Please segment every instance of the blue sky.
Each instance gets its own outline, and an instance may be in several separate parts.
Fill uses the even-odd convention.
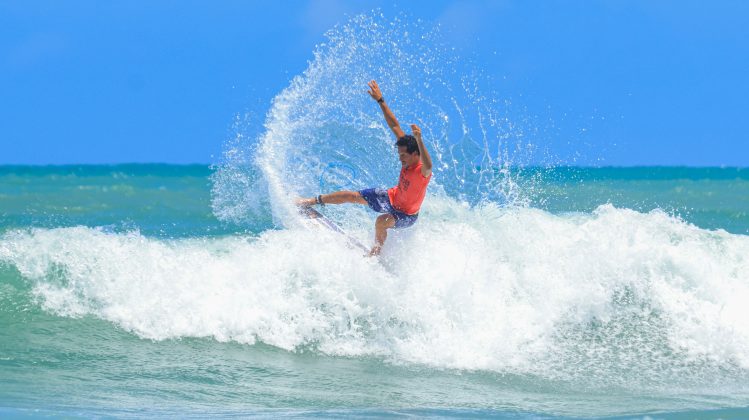
[[[248,111],[262,117],[274,96],[305,69],[325,31],[355,14],[378,8],[387,16],[403,15],[441,24],[447,45],[452,45],[493,78],[497,94],[523,109],[545,134],[538,140],[559,156],[583,156],[577,163],[609,165],[644,165],[749,166],[749,138],[746,125],[749,106],[749,2],[739,1],[354,1],[322,0],[278,2],[242,1],[12,1],[0,0],[0,164],[118,163],[123,162],[213,163],[220,157],[222,144],[231,136],[234,117]]]

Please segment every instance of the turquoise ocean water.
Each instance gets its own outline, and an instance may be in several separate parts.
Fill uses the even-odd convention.
[[[269,217],[242,226],[219,221],[211,209],[212,170],[206,166],[118,165],[114,166],[0,167],[0,407],[0,412],[16,415],[192,416],[278,415],[301,416],[395,415],[548,417],[565,416],[745,417],[749,398],[749,332],[745,324],[749,269],[749,170],[730,168],[565,168],[531,171],[530,179],[543,172],[545,199],[534,207],[501,208],[489,205],[472,208],[437,196],[426,202],[419,228],[409,237],[392,237],[391,250],[423,242],[424,249],[406,256],[429,264],[426,268],[400,262],[392,252],[378,264],[318,233],[277,228]],[[362,227],[351,231],[366,242],[374,215],[365,213]]]
[[[356,17],[327,33],[327,42],[317,47],[308,66],[261,113],[238,117],[222,156],[214,166],[134,165],[37,167],[0,165],[0,416],[125,417],[365,417],[388,416],[553,418],[562,417],[747,418],[749,407],[749,169],[661,167],[591,168],[574,159],[555,156],[543,145],[560,140],[500,94],[486,88],[485,72],[454,56],[434,31],[374,15]],[[399,169],[390,134],[364,85],[376,77],[403,126],[419,123],[434,161],[434,175],[416,227],[390,233],[380,258],[365,258],[334,233],[306,225],[292,205],[294,198],[335,190],[394,185]],[[363,243],[372,243],[374,214],[362,206],[326,206],[322,211]]]

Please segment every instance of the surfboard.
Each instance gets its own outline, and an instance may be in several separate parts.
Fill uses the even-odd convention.
[[[371,250],[368,248],[355,238],[348,233],[335,223],[313,208],[309,207],[300,207],[300,213],[313,223],[338,233],[344,236],[348,244],[354,248],[358,248],[366,252]]]

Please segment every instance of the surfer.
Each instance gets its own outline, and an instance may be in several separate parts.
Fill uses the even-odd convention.
[[[372,210],[383,214],[377,217],[375,225],[375,243],[370,252],[371,257],[379,254],[387,237],[387,230],[393,228],[397,229],[410,227],[417,221],[419,210],[426,193],[426,189],[432,175],[432,162],[423,142],[420,127],[411,123],[412,135],[405,134],[394,114],[387,105],[376,81],[372,80],[368,83],[370,96],[379,104],[388,125],[396,137],[397,152],[402,165],[398,185],[389,189],[369,188],[358,191],[339,191],[327,194],[321,194],[314,198],[299,199],[296,204],[304,206],[350,203],[368,205]]]

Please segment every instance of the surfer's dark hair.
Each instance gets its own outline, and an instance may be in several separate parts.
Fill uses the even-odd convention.
[[[418,145],[414,136],[406,134],[398,139],[396,143],[397,146],[404,146],[409,154],[413,154],[415,152],[420,155]]]

